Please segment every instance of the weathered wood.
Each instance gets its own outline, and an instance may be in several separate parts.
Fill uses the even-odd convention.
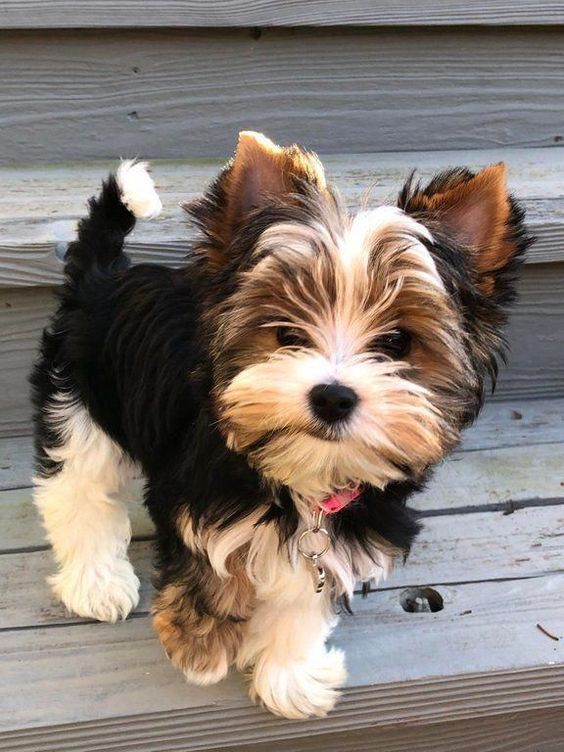
[[[564,21],[564,14],[560,0],[545,0],[541,3],[525,0],[487,2],[483,0],[457,0],[446,3],[439,0],[426,0],[415,7],[407,0],[391,3],[384,0],[348,0],[347,4],[336,0],[320,0],[304,2],[300,0],[216,0],[205,4],[191,0],[165,0],[161,2],[138,0],[121,1],[113,4],[105,0],[97,0],[87,3],[77,3],[70,0],[4,0],[0,9],[0,28],[10,29],[77,28],[201,27],[205,28],[230,27],[369,26],[471,26],[558,25]]]
[[[557,397],[564,397],[564,299],[561,292],[564,284],[564,264],[552,265],[532,265],[525,268],[520,286],[521,302],[515,307],[508,333],[512,352],[508,368],[501,368],[498,386],[493,399],[509,399]],[[18,290],[5,290],[0,295],[0,437],[28,434],[30,430],[30,411],[27,375],[35,354],[40,333],[54,304],[54,298],[49,288]]]
[[[349,685],[337,710],[326,719],[296,723],[277,719],[247,703],[241,676],[232,676],[213,688],[186,687],[182,677],[167,663],[146,619],[135,619],[111,627],[95,624],[7,632],[2,635],[3,669],[0,681],[0,723],[5,732],[42,726],[86,722],[110,718],[114,720],[71,730],[73,751],[94,748],[97,736],[106,750],[119,739],[129,750],[167,733],[183,733],[183,749],[210,749],[232,743],[235,727],[239,744],[386,725],[397,723],[437,722],[528,709],[552,707],[564,701],[564,667],[559,664],[562,648],[535,628],[537,621],[556,631],[564,618],[564,605],[561,598],[564,577],[556,575],[536,580],[458,586],[449,590],[446,609],[436,614],[405,614],[389,592],[378,593],[358,603],[356,617],[344,617],[333,641],[348,650]],[[35,741],[48,742],[46,731],[42,729]],[[134,723],[130,716],[133,709],[137,717]],[[15,738],[25,743],[24,733]]]
[[[0,298],[0,436],[9,436],[29,433],[31,429],[31,410],[29,396],[28,376],[37,348],[40,332],[45,325],[49,314],[53,309],[55,300],[51,290],[45,289],[31,289],[24,291],[4,290]]]
[[[413,752],[415,740],[417,752],[451,752],[456,749],[466,752],[560,752],[563,727],[563,712],[559,707],[554,709],[519,712],[438,724],[422,724],[411,722],[406,726],[367,727],[357,731],[352,727],[340,733],[318,733],[314,726],[300,732],[299,727],[286,740],[262,742],[259,736],[250,744],[231,746],[233,740],[221,745],[221,752],[302,752],[373,752],[376,748],[390,752]],[[66,726],[55,731],[45,730],[2,735],[9,745],[21,740],[17,747],[20,752],[72,752],[99,751],[102,743],[104,752],[116,749],[137,752],[182,752],[193,735],[179,711],[178,715],[167,714],[164,719],[157,717],[148,721],[132,717],[128,726],[120,733],[114,724],[80,724],[79,728]],[[136,732],[134,742],[129,742],[131,732]]]
[[[564,440],[564,399],[540,399],[497,402],[488,402],[484,408],[475,424],[465,431],[463,442],[455,453],[494,448],[508,448],[514,446],[528,446],[553,443]],[[29,486],[33,470],[31,437],[27,436],[0,438],[0,490],[17,489],[24,489]],[[0,536],[2,527],[0,523]]]
[[[564,498],[564,442],[549,445],[523,446],[456,453],[444,462],[437,470],[427,490],[413,497],[413,507],[424,511],[461,508],[547,498]]]
[[[561,152],[544,149],[501,149],[472,152],[453,151],[329,156],[323,159],[329,176],[352,208],[393,201],[411,170],[417,168],[423,180],[445,167],[463,164],[475,169],[502,160],[507,162],[510,188],[526,205],[531,231],[539,238],[526,260],[531,264],[564,259],[564,163],[558,158]],[[112,162],[24,168],[0,168],[0,184],[4,187],[0,197],[0,286],[56,285],[62,278],[62,260],[67,244],[75,235],[76,219],[85,213],[87,198],[98,191],[102,180],[118,163]],[[200,161],[178,163],[156,162],[153,172],[164,206],[163,213],[157,222],[139,223],[126,244],[135,261],[152,261],[178,267],[189,251],[193,234],[179,205],[180,201],[192,198],[199,194],[218,172],[221,162],[204,162]]]
[[[520,302],[513,310],[507,332],[507,337],[510,347],[509,368],[501,366],[496,394],[497,398],[561,396],[564,392],[564,327],[559,320],[564,311],[564,298],[562,294],[564,278],[564,264],[554,265],[541,265],[524,268],[519,286]]]
[[[437,586],[443,597],[455,584],[505,579],[538,578],[548,573],[563,571],[561,545],[561,539],[564,534],[564,504],[521,509],[508,515],[498,512],[476,512],[472,514],[447,514],[426,519],[424,529],[414,546],[406,565],[398,564],[391,577],[380,585],[388,591],[409,586]],[[0,597],[0,630],[44,625],[55,626],[84,620],[67,615],[63,606],[54,600],[44,580],[55,569],[50,550],[0,554],[0,581],[5,584]],[[130,547],[130,557],[142,582],[141,600],[136,613],[148,612],[152,592],[151,581],[152,545],[150,541],[134,541]],[[392,598],[400,598],[396,592]]]
[[[16,489],[25,487],[30,485],[30,480],[33,473],[33,460],[32,441],[30,436],[22,436],[20,437],[10,437],[0,439],[0,490]]]
[[[406,727],[374,728],[347,731],[340,734],[318,734],[281,741],[244,745],[245,752],[373,752],[378,749],[393,752],[451,752],[458,750],[465,752],[556,752],[561,752],[564,729],[564,710],[559,708],[540,711],[524,712],[439,724],[410,724]],[[186,730],[183,743],[181,736],[165,734],[158,742],[149,742],[145,745],[140,737],[137,752],[170,752],[181,749],[190,732]],[[240,752],[241,746],[221,747],[221,752]],[[40,747],[36,752],[59,751],[50,746]]]
[[[147,157],[214,156],[231,153],[236,132],[244,128],[267,130],[282,141],[297,140],[322,153],[515,146],[550,146],[562,140],[564,53],[560,29],[469,29],[402,31],[403,30],[338,29],[324,31],[319,29],[268,30],[260,36],[243,30],[94,31],[71,35],[60,32],[4,32],[0,45],[0,69],[11,72],[0,84],[0,127],[2,131],[1,163],[36,162],[143,154]]]
[[[562,441],[564,437],[564,400],[555,399],[549,400],[530,400],[523,399],[500,402],[487,402],[474,425],[466,429],[459,452],[518,446],[532,445]],[[0,458],[2,453],[0,448]]]
[[[564,444],[560,443],[508,447],[458,452],[445,461],[436,471],[427,490],[413,497],[411,505],[425,513],[432,514],[464,509],[492,507],[511,512],[511,506],[502,507],[513,502],[517,506],[533,506],[543,499],[564,500],[564,469],[562,465]],[[31,499],[31,488],[0,491],[0,553],[45,547],[44,535]],[[133,534],[136,538],[151,536],[154,529],[142,504],[142,479],[130,484],[122,495],[131,515]],[[25,437],[19,445],[25,441],[29,457],[29,438]]]

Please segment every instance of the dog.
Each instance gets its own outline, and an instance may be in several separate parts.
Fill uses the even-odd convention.
[[[505,346],[502,332],[515,292],[517,270],[530,243],[522,209],[507,190],[503,163],[473,173],[465,168],[441,172],[424,187],[411,176],[395,204],[349,213],[327,180],[318,156],[298,146],[280,147],[259,133],[242,132],[234,156],[204,195],[184,207],[200,232],[189,260],[178,270],[150,264],[130,265],[122,245],[137,219],[155,217],[162,206],[145,164],[127,160],[105,182],[68,249],[59,306],[44,334],[32,377],[36,456],[35,499],[59,569],[51,579],[52,590],[72,614],[109,622],[125,618],[138,603],[139,582],[126,555],[132,529],[119,491],[138,467],[146,479],[145,502],[156,528],[154,627],[168,656],[190,681],[204,686],[223,679],[233,663],[248,676],[251,697],[282,717],[325,716],[334,706],[346,678],[343,654],[324,644],[358,582],[378,581],[408,552],[421,525],[405,503],[460,439],[461,430],[476,417]]]

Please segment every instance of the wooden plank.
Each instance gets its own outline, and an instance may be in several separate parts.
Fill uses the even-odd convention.
[[[515,307],[508,333],[512,352],[509,367],[501,369],[494,400],[541,398],[559,398],[564,396],[564,299],[561,292],[564,281],[564,264],[552,265],[532,265],[524,269],[520,286],[521,302]],[[54,304],[53,292],[48,288],[28,288],[20,290],[5,290],[0,293],[0,437],[29,434],[31,427],[28,383],[27,376],[35,355],[40,333]]]
[[[22,488],[30,485],[30,480],[33,473],[33,458],[32,439],[29,435],[19,437],[11,437],[0,439],[0,490],[4,490]]]
[[[513,309],[507,332],[507,338],[510,347],[509,368],[501,367],[495,396],[502,399],[513,398],[562,396],[564,392],[564,326],[559,322],[564,310],[564,299],[562,295],[564,276],[564,264],[552,265],[537,265],[524,269],[519,285],[520,303]]]
[[[425,513],[448,512],[474,507],[483,508],[488,505],[506,512],[511,511],[511,506],[503,507],[510,501],[516,506],[534,506],[540,500],[564,500],[564,469],[562,463],[564,452],[564,441],[559,443],[509,447],[456,453],[438,468],[426,491],[413,497],[411,505]],[[30,487],[13,490],[0,491],[0,553],[45,547],[45,538],[32,502]],[[152,524],[142,503],[142,480],[130,484],[123,497],[129,509],[134,537],[147,537],[153,533]]]
[[[564,534],[564,504],[544,507],[520,509],[509,515],[490,512],[436,516],[425,520],[425,526],[405,566],[398,565],[390,578],[380,587],[394,591],[393,598],[398,599],[397,587],[436,585],[444,598],[453,584],[505,579],[538,578],[545,574],[564,570],[562,563],[561,538]],[[0,599],[0,630],[46,625],[53,626],[85,621],[68,615],[62,605],[55,601],[45,583],[45,578],[55,570],[50,550],[4,553],[0,558],[0,580],[5,584]],[[130,557],[142,582],[141,600],[136,613],[147,613],[152,593],[151,579],[152,543],[148,541],[134,541],[130,547]]]
[[[499,402],[491,401],[487,402],[475,423],[465,431],[462,443],[458,451],[464,452],[494,448],[541,444],[562,441],[564,437],[564,399],[554,399],[526,400],[522,399]],[[2,453],[0,441],[0,458]]]
[[[547,498],[564,498],[564,442],[549,445],[527,446],[517,446],[499,449],[489,449],[454,454],[439,467],[427,490],[415,496],[412,505],[419,510],[453,509],[490,504],[497,504]]]
[[[28,374],[36,354],[40,333],[54,307],[54,299],[51,289],[31,289],[24,291],[4,290],[0,298],[0,435],[5,436],[28,434],[31,429],[31,410],[29,396]]]
[[[267,130],[282,141],[299,141],[322,153],[329,153],[516,146],[551,146],[562,140],[564,53],[560,29],[450,29],[424,29],[405,32],[400,29],[306,29],[270,30],[261,35],[243,30],[87,31],[72,35],[64,32],[4,32],[0,45],[0,69],[11,71],[0,84],[1,163],[46,162],[127,155],[179,158],[230,154],[238,129]]]
[[[465,165],[475,169],[504,159],[508,163],[510,188],[523,201],[528,211],[528,222],[538,241],[529,253],[528,263],[543,263],[564,258],[564,162],[558,158],[561,152],[545,149],[500,149],[471,152],[454,151],[327,156],[323,159],[328,174],[353,210],[369,201],[370,205],[393,201],[411,170],[417,168],[423,180],[448,166]],[[87,198],[98,191],[101,181],[118,163],[112,162],[24,168],[0,168],[0,183],[4,186],[0,198],[0,286],[56,285],[62,278],[62,260],[68,242],[74,237],[77,218],[84,214]],[[164,206],[163,214],[156,223],[139,223],[126,245],[136,261],[152,261],[173,266],[182,264],[194,236],[178,203],[199,194],[218,172],[221,162],[204,162],[200,160],[180,163],[155,162],[153,171]]]
[[[0,12],[0,29],[88,28],[199,27],[207,28],[228,27],[370,26],[471,26],[558,25],[564,21],[564,14],[560,0],[545,0],[541,3],[525,0],[487,2],[483,0],[456,0],[445,3],[440,0],[427,0],[417,5],[417,13],[409,0],[400,0],[392,4],[381,0],[348,0],[347,4],[334,0],[318,0],[311,2],[296,0],[217,0],[204,4],[191,0],[165,0],[161,2],[134,1],[111,3],[106,0],[95,0],[86,4],[63,0],[4,0]]]
[[[77,723],[86,725],[72,731],[72,750],[110,748],[119,738],[124,748],[139,749],[137,745],[180,732],[186,750],[222,747],[232,742],[235,732],[239,744],[372,727],[451,720],[557,706],[564,701],[562,645],[547,638],[534,626],[538,622],[561,633],[564,607],[561,597],[564,577],[555,575],[541,580],[463,585],[449,590],[446,609],[434,614],[405,614],[390,593],[378,593],[359,603],[356,617],[344,617],[333,641],[348,652],[349,683],[338,709],[326,719],[298,723],[276,719],[247,702],[242,678],[234,675],[213,688],[188,687],[166,661],[146,619],[135,619],[113,626],[96,624],[6,632],[2,635],[3,670],[0,682],[0,723],[6,732],[48,725]],[[49,741],[44,728],[36,741]],[[110,724],[87,722],[112,718]]]
[[[518,400],[500,402],[488,402],[474,425],[466,430],[461,445],[455,452],[473,451],[482,449],[556,443],[564,440],[564,399]],[[10,437],[0,438],[0,490],[20,489],[28,487],[33,472],[32,441],[30,436]]]
[[[318,733],[314,730],[304,737],[292,736],[284,740],[263,742],[256,738],[255,743],[243,745],[244,752],[372,752],[377,749],[393,752],[449,752],[454,749],[468,752],[560,752],[563,727],[563,709],[554,708],[462,720],[453,723],[396,725],[383,727],[367,727],[357,731],[352,727],[340,733]],[[130,734],[140,731],[133,718],[126,732],[117,734],[113,726],[97,724],[97,730],[89,740],[89,724],[80,724],[79,728],[66,726],[54,732],[49,730],[0,735],[15,745],[18,738],[22,740],[16,747],[20,752],[76,752],[101,748],[90,746],[88,742],[96,744],[103,738],[104,751],[134,749],[134,752],[183,752],[191,735],[179,713],[180,719],[171,720],[169,713],[164,722],[157,716],[156,729],[138,721],[142,728],[149,731],[148,742],[138,732],[132,742]],[[232,746],[221,746],[221,752],[241,752],[241,745]]]
[[[451,752],[458,750],[465,752],[556,752],[561,752],[564,729],[564,708],[554,708],[549,710],[504,714],[498,716],[446,723],[363,729],[359,731],[349,730],[345,733],[313,735],[281,741],[246,745],[245,752],[373,752],[380,749],[389,752]],[[184,740],[181,736],[168,737],[158,744],[151,742],[145,746],[140,738],[138,752],[170,752],[182,749],[190,732],[185,732]],[[222,752],[240,752],[241,746],[222,747]],[[54,749],[40,747],[41,752]]]

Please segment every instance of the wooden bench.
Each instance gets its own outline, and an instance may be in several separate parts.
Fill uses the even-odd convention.
[[[89,4],[60,0],[3,0],[0,11],[0,583],[0,750],[15,752],[162,752],[201,750],[269,752],[563,752],[564,743],[564,131],[562,3],[555,1],[424,0],[416,6],[403,0],[297,1],[92,0]],[[113,626],[70,617],[51,597],[44,579],[54,567],[30,498],[31,446],[27,376],[39,333],[53,307],[65,250],[86,201],[119,155],[154,158],[154,176],[166,209],[160,221],[139,225],[127,243],[133,258],[176,265],[190,249],[190,236],[177,202],[200,192],[232,149],[238,129],[261,129],[281,143],[297,140],[320,152],[328,172],[351,207],[393,199],[412,167],[425,177],[445,166],[508,162],[510,186],[526,206],[531,230],[539,237],[522,272],[520,295],[508,332],[513,353],[482,416],[415,505],[423,512],[425,529],[407,564],[379,589],[354,602],[355,616],[344,615],[332,639],[348,652],[349,681],[337,710],[326,719],[298,722],[277,719],[249,703],[243,679],[236,674],[208,689],[187,686],[162,653],[149,621],[152,527],[139,502],[139,484],[130,492],[134,537],[130,554],[143,583],[140,606],[127,621]]]

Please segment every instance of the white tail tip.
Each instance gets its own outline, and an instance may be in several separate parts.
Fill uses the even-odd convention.
[[[148,166],[146,162],[138,162],[134,160],[123,160],[117,170],[116,177],[120,191],[123,204],[139,219],[151,219],[159,215],[163,207],[155,188],[154,183],[148,171]]]

